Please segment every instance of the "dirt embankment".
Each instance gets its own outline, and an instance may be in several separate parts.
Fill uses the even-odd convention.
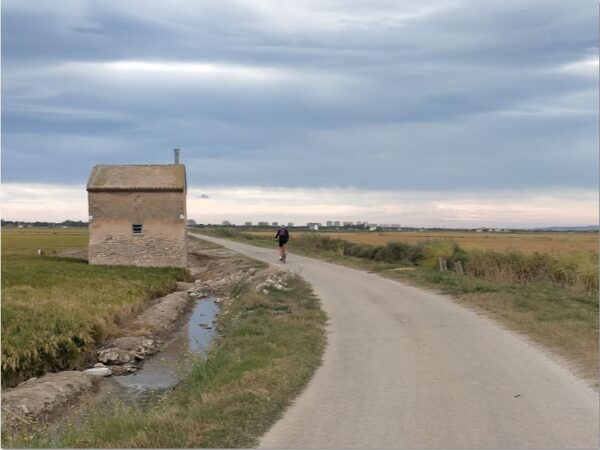
[[[94,366],[82,371],[67,371],[46,374],[38,378],[32,378],[11,389],[7,389],[2,392],[2,414],[5,424],[16,425],[30,424],[35,421],[46,421],[59,415],[61,409],[78,401],[84,393],[94,393],[103,382],[103,377],[123,375],[142,369],[145,358],[159,351],[181,324],[184,317],[196,300],[208,296],[224,296],[232,285],[242,280],[252,278],[258,275],[259,269],[252,267],[249,261],[228,250],[216,248],[202,241],[191,239],[189,245],[189,270],[194,283],[177,283],[177,291],[151,301],[146,309],[132,321],[124,325],[120,336],[107,341],[97,349],[97,361]]]

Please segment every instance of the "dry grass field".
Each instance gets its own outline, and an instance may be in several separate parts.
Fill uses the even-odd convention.
[[[547,252],[598,251],[599,237],[598,233],[549,232],[545,233],[531,232],[513,233],[491,232],[432,232],[428,231],[420,232],[416,231],[402,232],[341,232],[318,232],[330,237],[342,239],[354,243],[372,245],[384,245],[389,242],[394,241],[406,242],[412,244],[420,242],[444,239],[453,240],[466,250],[474,249],[500,251],[500,252],[516,250],[526,254],[537,252]],[[274,235],[274,232],[253,232],[252,234],[267,236]],[[315,232],[303,232],[295,233],[291,234],[310,233]]]

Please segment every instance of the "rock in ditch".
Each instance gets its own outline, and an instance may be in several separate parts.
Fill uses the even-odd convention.
[[[107,367],[96,367],[88,369],[87,369],[82,372],[87,375],[94,376],[105,377],[110,376],[113,374],[111,370]]]
[[[133,363],[137,360],[144,359],[144,356],[130,351],[124,350],[117,348],[110,348],[108,349],[100,350],[98,353],[98,359],[102,362],[107,364],[118,365],[129,364]]]
[[[122,365],[112,365],[107,367],[113,372],[113,375],[117,376],[126,375],[132,373],[133,373],[139,370],[136,366],[129,364],[126,364]]]
[[[190,283],[177,281],[176,283],[177,291],[187,291],[195,289],[196,287],[195,283]]]
[[[154,340],[141,336],[124,336],[126,337],[121,337],[114,340],[109,344],[111,348],[117,348],[117,349],[131,352],[137,355],[149,355],[155,353],[157,349],[157,346]]]

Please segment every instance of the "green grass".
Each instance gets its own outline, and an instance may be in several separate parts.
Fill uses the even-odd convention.
[[[455,244],[442,241],[413,245],[401,243],[384,246],[370,246],[352,243],[315,234],[297,237],[291,236],[289,248],[293,253],[372,272],[419,286],[438,290],[452,296],[456,301],[489,315],[509,328],[521,333],[565,358],[583,377],[598,382],[598,254],[593,252],[566,252],[559,255],[539,253],[524,255],[518,253],[475,250],[466,252]],[[210,234],[257,246],[276,248],[274,240],[229,229],[212,229]],[[435,269],[438,255],[449,259],[451,268],[454,261],[461,261],[467,273],[462,275],[452,271],[441,272]]]
[[[246,284],[235,285],[232,291],[232,299],[224,307],[227,312],[219,316],[220,337],[206,360],[194,360],[185,379],[173,393],[144,406],[123,406],[94,410],[82,420],[76,421],[59,430],[54,429],[37,434],[28,432],[23,435],[5,438],[4,444],[13,447],[36,447],[157,448],[232,448],[256,446],[259,438],[282,414],[291,401],[305,386],[320,362],[325,342],[325,315],[307,283],[291,274],[288,283],[290,292],[272,291],[267,295],[255,292]]]
[[[79,248],[87,242],[87,235],[78,230],[74,233],[59,232],[55,234],[36,230],[16,233],[3,231],[2,287],[2,386],[11,386],[30,377],[50,371],[79,368],[106,336],[118,335],[126,321],[141,311],[150,299],[168,293],[174,289],[176,280],[184,280],[187,275],[184,269],[92,266],[81,260],[44,256],[31,256],[37,248],[43,247],[55,251]]]
[[[88,229],[71,228],[67,229],[27,228],[29,229],[2,229],[2,256],[17,255],[36,255],[39,248],[47,255],[52,255],[63,250],[83,249],[87,247],[88,241]]]

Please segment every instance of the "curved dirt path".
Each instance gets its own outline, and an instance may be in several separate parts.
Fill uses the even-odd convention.
[[[562,448],[581,447],[598,448],[598,394],[583,381],[519,337],[443,296],[431,293],[371,274],[291,254],[286,268],[298,273],[311,283],[329,317],[328,344],[322,364],[305,390],[283,416],[260,441],[263,448],[383,448]],[[276,251],[219,239],[200,236],[245,255],[271,263],[276,263]]]

